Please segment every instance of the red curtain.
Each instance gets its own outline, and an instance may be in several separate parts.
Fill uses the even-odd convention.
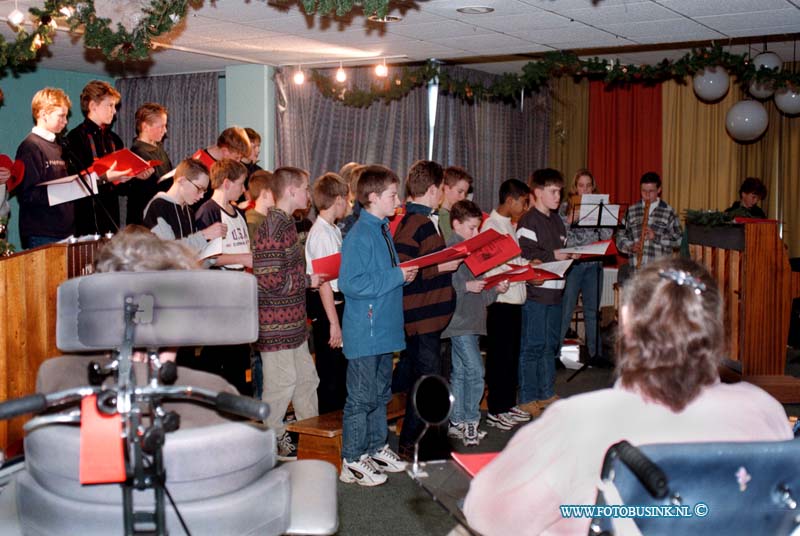
[[[646,86],[639,84],[608,89],[602,81],[590,83],[588,142],[588,164],[596,179],[599,192],[610,194],[611,203],[632,204],[640,199],[639,180],[645,172],[654,171],[661,175],[662,165],[662,93],[661,86]]]

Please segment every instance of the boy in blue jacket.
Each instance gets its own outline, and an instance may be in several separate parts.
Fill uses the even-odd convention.
[[[386,407],[391,397],[392,354],[405,348],[402,286],[416,277],[418,268],[401,268],[388,226],[388,219],[400,204],[397,192],[399,180],[396,174],[384,166],[369,166],[360,177],[356,190],[357,199],[363,208],[360,216],[344,240],[338,286],[346,297],[342,328],[344,353],[348,360],[347,375],[347,397],[344,409],[341,482],[375,486],[386,482],[385,472],[402,472],[406,465],[388,446]]]

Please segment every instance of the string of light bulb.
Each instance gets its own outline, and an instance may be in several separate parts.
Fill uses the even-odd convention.
[[[293,82],[297,85],[301,85],[305,83],[306,79],[306,74],[304,70],[304,66],[322,66],[328,64],[334,64],[338,63],[338,67],[335,73],[334,78],[338,84],[346,82],[348,77],[347,72],[344,68],[344,63],[349,62],[357,62],[360,64],[365,60],[362,58],[349,60],[336,60],[288,64],[282,66],[295,68],[292,76]],[[380,58],[381,62],[375,65],[374,70],[375,76],[382,78],[387,78],[389,71],[389,67],[386,63],[387,59],[407,59],[407,55],[395,55],[393,56],[384,56]]]

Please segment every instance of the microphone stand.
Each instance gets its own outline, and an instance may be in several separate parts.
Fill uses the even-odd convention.
[[[62,138],[61,141],[62,152],[73,169],[77,170],[77,178],[86,191],[92,203],[93,218],[95,227],[95,233],[99,235],[99,227],[97,219],[97,207],[99,206],[105,216],[112,224],[117,232],[119,232],[119,228],[114,219],[100,198],[99,191],[99,182],[97,192],[91,187],[92,178],[87,171],[89,168],[83,168],[80,160],[70,147],[67,138]]]

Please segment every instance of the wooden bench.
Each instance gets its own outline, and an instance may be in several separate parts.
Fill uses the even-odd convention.
[[[298,442],[297,449],[298,459],[317,459],[331,462],[340,472],[342,459],[342,433],[343,411],[337,411],[292,423],[287,425],[287,430],[298,434]],[[396,393],[387,405],[387,421],[400,419],[405,415],[406,401],[406,393]],[[398,422],[398,432],[401,427]]]

